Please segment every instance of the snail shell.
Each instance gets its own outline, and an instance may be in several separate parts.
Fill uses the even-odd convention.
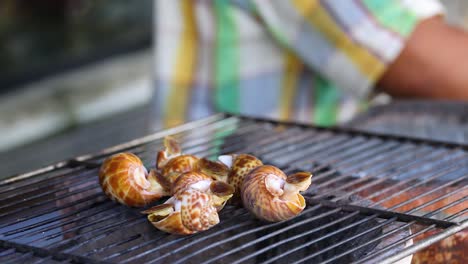
[[[162,177],[166,179],[166,184],[169,190],[171,187],[177,178],[183,173],[191,171],[196,170],[197,166],[198,158],[192,155],[181,155],[171,159],[162,167],[161,172]]]
[[[164,204],[157,206],[143,212],[144,213],[148,214],[148,220],[157,228],[162,231],[174,234],[184,235],[191,234],[209,229],[211,227],[219,223],[219,218],[217,212],[216,207],[212,205],[212,201],[211,196],[198,190],[189,188],[190,189],[185,189],[177,193]]]
[[[224,182],[227,182],[228,178],[228,175],[230,171],[230,168],[223,163],[215,161],[212,161],[205,158],[202,158],[198,161],[197,166],[197,170],[207,175],[216,180]]]
[[[111,199],[125,205],[135,207],[141,207],[155,201],[168,194],[164,187],[160,183],[156,174],[153,170],[149,174],[140,159],[135,155],[131,153],[118,153],[106,159],[101,166],[99,173],[99,182],[105,194]]]
[[[184,189],[190,188],[194,187],[191,185],[197,184],[194,188],[206,190],[207,188],[213,181],[208,175],[195,171],[190,171],[180,175],[175,181],[173,185],[172,192],[176,193]]]
[[[224,182],[216,180],[213,180],[213,178],[203,173],[196,171],[193,171],[181,174],[175,182],[173,186],[173,193],[178,193],[183,190],[188,189],[196,189],[209,194],[213,196],[213,204],[217,207],[219,212],[223,208],[227,200],[231,198],[234,192],[234,188],[230,185]]]
[[[304,191],[311,185],[311,173],[303,172],[293,174],[288,177],[279,169],[273,166],[267,165],[263,165],[253,170],[245,177],[241,191],[242,200],[245,208],[254,214],[259,219],[271,222],[276,222],[290,219],[298,215],[305,207],[305,199],[298,191]]]
[[[218,211],[222,208],[228,199],[232,196],[233,188],[225,183],[217,181],[213,181],[210,177],[198,172],[189,172],[181,175],[176,182],[176,191],[172,197],[163,204],[149,209],[142,213],[148,214],[148,220],[157,228],[162,231],[174,234],[184,235],[191,234],[206,230],[219,223]]]
[[[182,153],[180,144],[172,137],[170,136],[166,136],[163,142],[165,149],[157,153],[156,162],[156,169],[160,169],[165,166],[168,161],[176,157],[181,155]]]
[[[224,155],[219,157],[218,159],[228,166],[230,169],[227,179],[227,182],[234,187],[235,191],[233,196],[230,202],[233,204],[242,205],[241,196],[241,189],[245,176],[251,171],[259,166],[263,165],[262,161],[254,156],[246,154],[241,154],[237,155],[235,154],[233,155]]]
[[[194,170],[197,168],[196,166],[199,159],[192,155],[183,155],[181,148],[179,144],[173,137],[168,136],[164,138],[164,143],[165,149],[158,152],[156,160],[156,168],[160,170],[160,174],[162,177],[161,182],[166,189],[167,190],[171,190],[173,184],[180,174]]]

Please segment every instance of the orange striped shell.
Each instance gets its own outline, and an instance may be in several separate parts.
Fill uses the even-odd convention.
[[[207,181],[209,186],[213,180],[212,178],[203,173],[195,171],[191,171],[182,174],[176,179],[173,185],[172,189],[172,193],[176,193],[179,192],[184,189],[190,188],[191,185],[202,181]]]
[[[219,218],[216,207],[213,205],[212,196],[199,190],[189,188],[187,189],[183,189],[177,193],[163,205],[157,206],[143,212],[148,214],[148,220],[159,230],[173,234],[186,235],[195,233],[206,230],[219,223]]]
[[[191,171],[196,169],[198,158],[192,155],[181,155],[171,159],[162,167],[161,171],[161,175],[168,181],[171,186],[179,176],[180,174]]]
[[[147,171],[140,159],[135,155],[131,153],[118,153],[106,159],[103,163],[99,172],[99,182],[105,194],[111,199],[125,205],[135,207],[141,207],[149,204],[168,194],[164,189],[157,181],[155,177],[147,177],[149,176]]]
[[[253,170],[245,177],[241,191],[241,195],[244,206],[247,209],[259,219],[271,222],[277,222],[293,218],[303,211],[306,205],[304,197],[298,192],[290,193],[286,196],[283,190],[287,177],[281,170],[273,166],[267,165],[263,165]]]

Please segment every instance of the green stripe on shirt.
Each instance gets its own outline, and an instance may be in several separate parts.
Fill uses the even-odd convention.
[[[376,18],[379,23],[397,33],[403,36],[408,36],[412,31],[415,25],[418,20],[417,16],[411,12],[406,8],[402,7],[402,5],[399,1],[377,0],[362,0],[362,2],[365,6],[372,14]]]
[[[216,89],[215,94],[215,99],[217,110],[221,111],[225,111],[233,113],[239,113],[239,41],[238,33],[233,14],[233,10],[228,1],[222,0],[220,1],[214,1],[214,8],[216,12],[216,23],[217,23],[215,51],[215,85]]]
[[[313,117],[313,122],[318,125],[323,126],[330,126],[335,124],[337,120],[338,108],[340,99],[340,95],[339,91],[335,85],[319,76],[316,76],[314,88],[315,87]]]

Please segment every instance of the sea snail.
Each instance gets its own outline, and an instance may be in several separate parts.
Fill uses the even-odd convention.
[[[198,158],[192,155],[182,154],[181,148],[178,142],[173,138],[168,136],[164,138],[164,143],[165,149],[158,152],[156,160],[156,168],[160,170],[160,174],[163,178],[161,182],[167,190],[171,189],[174,182],[180,174],[191,171],[195,170],[197,168]]]
[[[133,207],[140,207],[145,206],[159,199],[163,196],[169,195],[166,189],[162,186],[160,177],[156,171],[152,170],[148,173],[141,160],[135,155],[131,153],[118,153],[106,159],[101,166],[99,173],[99,182],[105,194],[111,199],[125,205]]]
[[[170,136],[166,136],[163,142],[165,149],[158,152],[156,158],[156,167],[157,169],[161,169],[167,162],[176,157],[182,155],[181,147],[179,143],[172,137]]]
[[[263,165],[262,161],[255,157],[251,155],[247,154],[234,154],[230,155],[223,155],[217,158],[230,169],[227,178],[227,182],[234,187],[235,191],[230,203],[238,205],[242,205],[241,196],[241,190],[242,184],[246,175],[251,171],[259,166]]]
[[[303,196],[298,192],[307,190],[311,183],[311,173],[305,172],[301,172],[293,174],[287,177],[281,170],[273,166],[267,165],[263,165],[251,171],[245,178],[241,190],[241,194],[244,207],[254,214],[259,219],[271,222],[283,221],[294,217],[304,210],[306,204]]]
[[[158,229],[165,232],[173,234],[184,235],[192,234],[209,229],[219,223],[219,219],[218,212],[232,195],[234,189],[229,185],[220,181],[215,181],[203,174],[198,172],[188,172],[181,175],[176,182],[177,187],[174,195],[163,204],[151,208],[141,213],[148,214],[148,220]]]

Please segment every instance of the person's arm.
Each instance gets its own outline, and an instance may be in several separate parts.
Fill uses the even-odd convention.
[[[439,53],[446,49],[442,44],[445,40],[439,39],[434,42],[431,38],[440,38],[442,34],[427,31],[442,31],[447,36],[447,29],[440,18],[444,12],[443,7],[438,0],[403,1],[399,0],[379,1],[358,0],[352,1],[270,0],[272,1],[251,0],[252,6],[275,40],[283,47],[292,51],[303,61],[305,65],[347,94],[359,99],[366,99],[376,87],[381,87],[393,95],[429,97],[428,90],[424,91],[421,82],[423,68],[438,60]],[[462,44],[453,44],[458,46],[460,50],[465,49]],[[453,69],[456,64],[452,62],[448,65]],[[447,79],[453,76],[443,75]]]
[[[403,50],[397,58],[389,67],[378,83],[379,88],[391,95],[401,97],[415,97],[468,100],[468,33],[454,27],[447,25],[441,17],[435,17],[423,21],[415,28],[408,40]]]

